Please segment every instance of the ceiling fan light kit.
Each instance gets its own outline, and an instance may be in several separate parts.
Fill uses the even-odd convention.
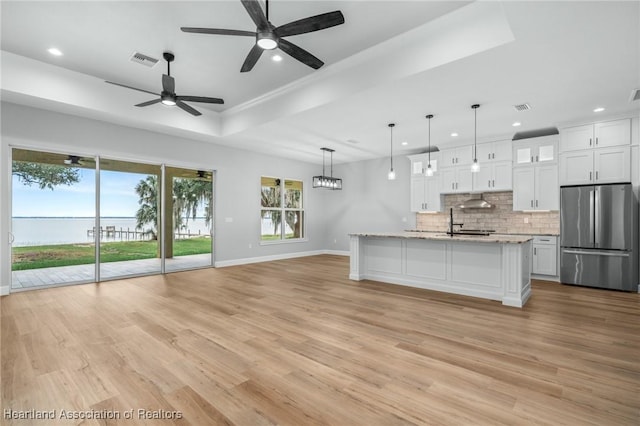
[[[184,102],[184,101],[217,104],[223,104],[224,100],[219,98],[192,96],[180,96],[175,93],[175,80],[170,74],[170,65],[175,59],[175,55],[170,52],[164,52],[163,56],[167,63],[167,74],[162,75],[162,90],[158,98],[134,105],[137,107],[144,107],[158,103],[168,106],[176,106],[194,116],[199,116],[202,114],[197,110]],[[107,83],[146,93],[158,96],[157,94],[146,90],[137,88],[114,82],[108,81],[104,81]]]
[[[323,151],[323,164],[322,175],[317,176],[313,176],[312,185],[313,188],[321,188],[333,190],[342,190],[342,179],[333,177],[333,168],[332,155],[335,150],[328,148],[324,147],[320,149]],[[325,171],[325,155],[326,151],[330,153],[330,176],[326,176]]]
[[[295,59],[314,69],[318,69],[323,66],[324,62],[295,44],[290,42],[282,37],[304,34],[343,24],[345,21],[341,11],[336,11],[325,13],[291,22],[278,27],[274,26],[269,19],[269,0],[265,1],[266,15],[258,0],[241,0],[242,4],[256,26],[256,31],[224,29],[186,27],[180,27],[183,32],[203,34],[239,36],[248,36],[255,37],[256,42],[248,54],[241,68],[241,72],[247,72],[252,70],[264,50],[272,50],[278,48]]]

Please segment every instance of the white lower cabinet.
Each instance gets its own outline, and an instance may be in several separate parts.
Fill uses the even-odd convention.
[[[557,276],[557,261],[558,257],[557,244],[557,237],[553,236],[534,236],[533,241],[532,272],[534,274],[542,275]]]
[[[513,211],[519,211],[546,210],[559,210],[559,199],[558,170],[557,165],[553,165],[515,168],[513,172]]]
[[[437,211],[441,211],[441,203],[439,179],[435,176],[428,177],[422,176],[416,176],[411,179],[411,212]]]
[[[440,170],[440,183],[441,193],[462,193],[472,191],[473,183],[473,174],[469,166],[460,166],[462,167],[442,168]]]
[[[512,166],[511,162],[497,162],[495,163],[489,163],[481,164],[480,170],[477,173],[473,173],[473,191],[504,191],[512,189]]]
[[[563,152],[560,156],[560,185],[573,185],[607,183],[631,182],[631,171],[630,146],[623,146],[621,147],[599,148],[600,149]]]

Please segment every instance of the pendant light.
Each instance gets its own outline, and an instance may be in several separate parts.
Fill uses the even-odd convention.
[[[432,114],[430,114],[425,117],[429,120],[428,123],[428,165],[426,171],[426,176],[428,177],[432,177],[434,172],[431,166],[431,161],[430,155],[431,151],[430,140],[430,135],[431,119],[435,116]]]
[[[324,147],[320,149],[323,151],[323,164],[322,175],[313,177],[312,186],[314,188],[322,188],[334,190],[342,190],[342,180],[339,178],[333,178],[333,170],[332,155],[335,150],[328,148]],[[330,176],[325,176],[325,155],[326,151],[330,153]]]
[[[474,110],[474,158],[473,163],[471,167],[471,172],[477,173],[480,169],[480,166],[477,159],[477,110],[480,106],[479,104],[475,104],[470,107]]]
[[[390,129],[390,133],[391,137],[390,138],[391,142],[390,147],[391,147],[390,154],[390,170],[388,173],[388,180],[395,180],[396,176],[395,172],[393,168],[393,127],[395,126],[394,122],[387,125]]]

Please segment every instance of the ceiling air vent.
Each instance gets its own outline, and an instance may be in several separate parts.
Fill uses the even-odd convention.
[[[640,99],[640,89],[633,89],[631,93],[630,100],[629,100],[630,102],[639,101]]]
[[[150,67],[150,68],[154,66],[159,60],[143,54],[138,52],[134,52],[130,59],[130,61]]]
[[[531,107],[528,103],[524,103],[522,104],[514,105],[514,109],[517,111],[521,111],[530,110],[531,108]]]

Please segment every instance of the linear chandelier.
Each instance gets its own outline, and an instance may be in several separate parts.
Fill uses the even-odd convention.
[[[333,177],[333,170],[332,155],[335,150],[328,148],[324,147],[320,149],[323,151],[323,164],[322,175],[313,177],[312,188],[321,188],[333,190],[342,190],[342,179]],[[330,153],[330,176],[325,176],[325,155],[326,151]]]

